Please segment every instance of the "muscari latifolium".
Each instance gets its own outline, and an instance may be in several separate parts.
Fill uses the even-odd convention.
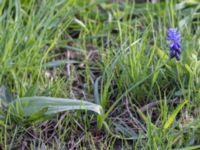
[[[181,47],[181,34],[176,30],[178,29],[172,28],[171,28],[167,30],[168,35],[167,36],[165,39],[171,41],[170,45],[169,46],[170,51],[171,49],[170,58],[174,58],[174,57],[178,60],[180,60],[181,50],[182,52]]]

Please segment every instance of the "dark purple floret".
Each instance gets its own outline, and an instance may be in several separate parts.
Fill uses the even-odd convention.
[[[167,30],[168,36],[167,35],[166,40],[170,40],[171,42],[169,46],[170,51],[171,49],[170,58],[174,58],[174,57],[178,60],[180,60],[181,48],[181,35],[178,31],[177,33],[177,29],[171,28]]]

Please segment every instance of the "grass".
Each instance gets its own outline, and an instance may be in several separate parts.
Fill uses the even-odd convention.
[[[200,148],[199,127],[200,113],[199,109],[200,91],[200,55],[199,42],[200,38],[199,17],[199,3],[195,1],[165,1],[156,3],[128,4],[128,1],[123,3],[111,3],[101,0],[72,0],[50,1],[22,0],[9,1],[3,0],[0,5],[0,86],[1,109],[0,114],[0,149],[146,149],[167,149],[179,149],[187,150]],[[171,27],[176,27],[182,33],[182,49],[181,60],[169,59],[168,44],[165,40],[166,30]]]

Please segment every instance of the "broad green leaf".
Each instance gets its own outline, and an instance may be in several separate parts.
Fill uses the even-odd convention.
[[[52,116],[60,112],[62,112],[72,110],[89,110],[95,112],[100,115],[102,115],[103,111],[100,105],[94,104],[90,102],[73,99],[56,98],[48,97],[43,97],[35,96],[33,97],[25,97],[17,99],[17,100],[10,104],[11,112],[12,115],[13,113],[16,117],[18,116],[32,120],[37,119],[44,116]]]
[[[176,117],[179,112],[188,101],[186,100],[185,100],[180,104],[179,105],[169,117],[168,119],[164,125],[164,129],[165,129],[169,128],[174,121]]]

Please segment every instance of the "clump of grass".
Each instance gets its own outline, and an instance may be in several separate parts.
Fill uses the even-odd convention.
[[[71,21],[71,18],[69,14],[73,15],[73,13],[68,6],[72,2],[56,2],[50,1],[47,3],[44,1],[39,2],[33,1],[26,2],[22,2],[18,1],[3,1],[1,5],[1,26],[0,30],[1,36],[1,68],[0,81],[1,85],[8,85],[12,92],[19,96],[24,96],[29,89],[40,82],[44,79],[44,75],[41,76],[42,66],[49,58],[48,53],[53,50],[62,32],[62,30],[66,28]]]

